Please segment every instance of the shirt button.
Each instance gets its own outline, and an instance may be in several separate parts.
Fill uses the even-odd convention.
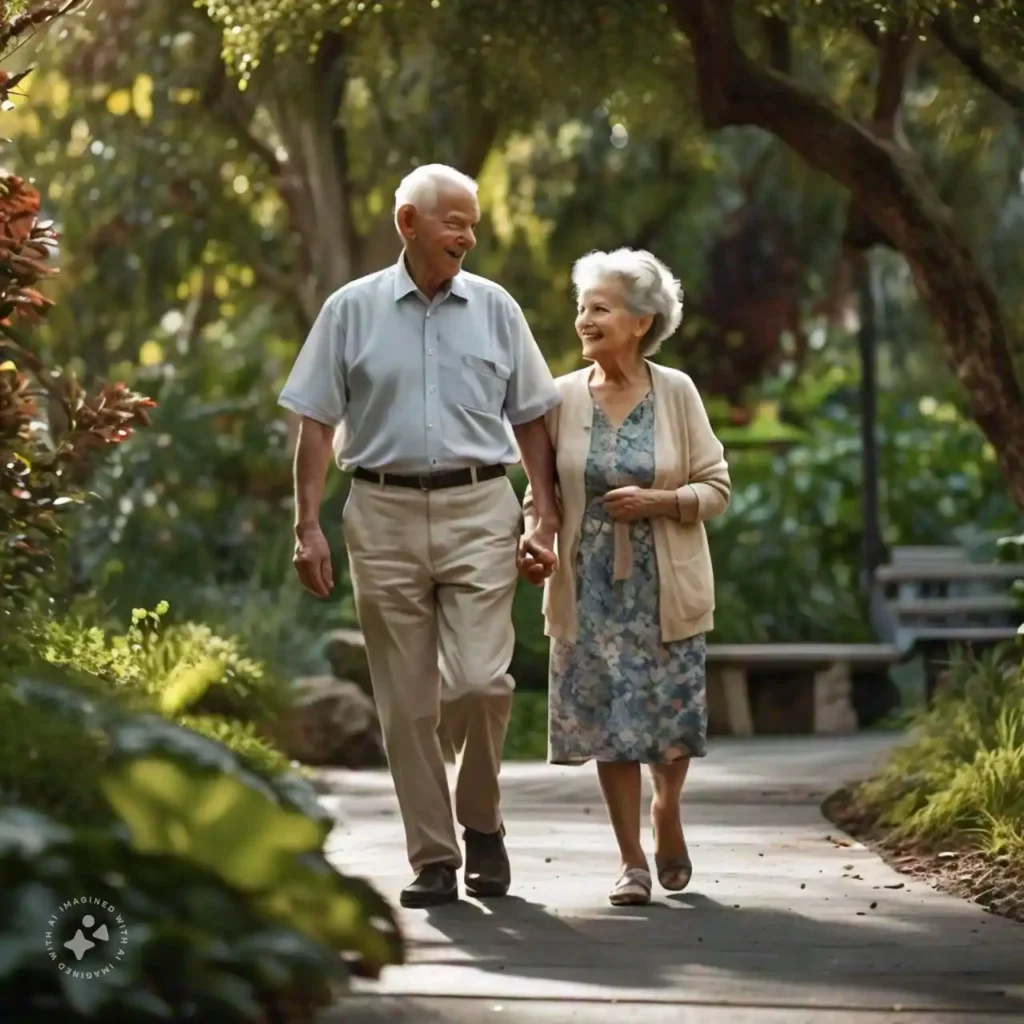
[[[430,318],[431,314],[431,310],[427,310],[425,316],[427,317],[425,318]]]
[[[432,424],[428,424],[427,427],[428,431],[429,431],[433,430],[433,426]]]
[[[432,393],[436,392],[436,386],[430,386],[429,388],[429,392]]]
[[[434,356],[435,354],[435,349],[431,349],[427,351],[429,356]]]

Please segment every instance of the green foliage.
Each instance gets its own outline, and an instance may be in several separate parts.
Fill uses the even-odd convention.
[[[860,601],[859,560],[863,525],[861,452],[856,391],[836,386],[814,399],[813,444],[799,444],[779,453],[740,450],[729,454],[735,493],[727,514],[708,526],[716,574],[716,642],[863,640],[871,638]],[[879,439],[884,539],[889,546],[962,542],[992,557],[986,541],[1015,521],[1014,510],[1003,494],[993,455],[977,428],[950,404],[927,396],[917,402],[896,396],[881,396],[879,414]]]
[[[18,699],[8,685],[0,684],[0,720],[3,724],[5,738],[0,751],[0,805],[15,804],[42,810],[61,823],[77,826],[89,826],[113,820],[112,812],[99,787],[100,766],[105,755],[103,736]]]
[[[0,867],[6,879],[0,901],[3,910],[5,955],[0,971],[0,990],[5,1004],[31,1019],[76,1022],[119,1019],[136,1024],[186,1018],[236,1024],[263,1021],[269,1008],[298,997],[302,1005],[316,1007],[329,1001],[331,984],[345,979],[344,963],[334,952],[258,912],[246,894],[225,884],[217,874],[179,857],[138,852],[124,836],[112,830],[68,830],[36,812],[7,808],[0,810]],[[74,897],[106,901],[126,923],[125,940],[112,970],[83,981],[51,963],[43,939],[60,906]],[[58,949],[73,930],[53,943]]]
[[[241,761],[261,773],[267,775],[276,775],[288,769],[289,763],[282,753],[273,745],[268,738],[260,733],[256,724],[213,714],[200,715],[182,714],[174,717],[177,723],[203,736],[221,743],[237,754]]]
[[[882,823],[896,827],[896,834],[925,839],[932,842],[964,842],[994,853],[1008,852],[1024,857],[1024,663],[1011,645],[976,658],[958,657],[951,666],[948,683],[937,695],[933,707],[918,713],[913,721],[909,742],[895,751],[882,771],[858,788],[857,801],[877,814]]]
[[[102,629],[73,620],[46,620],[37,626],[37,647],[43,658],[51,664],[73,667],[105,680],[116,691],[173,719],[185,714],[209,714],[249,723],[267,723],[288,708],[288,689],[259,662],[244,655],[238,638],[218,636],[208,625],[188,622],[163,627],[161,619],[170,609],[165,601],[154,610],[134,609],[131,626],[125,634],[109,636]]]
[[[231,1015],[222,1019],[259,1021],[259,1004],[272,995],[303,994],[286,967],[289,948],[308,985],[307,995],[323,1003],[328,983],[348,970],[375,977],[384,965],[401,961],[402,939],[390,906],[365,883],[341,875],[326,861],[323,848],[334,819],[321,808],[310,786],[294,776],[266,776],[222,745],[156,716],[127,711],[119,700],[77,692],[74,686],[20,679],[1,693],[9,706],[20,706],[97,741],[98,757],[89,782],[105,798],[109,813],[95,816],[72,834],[44,817],[50,808],[27,805],[38,816],[22,816],[25,826],[14,837],[35,847],[40,875],[26,871],[26,865],[12,866],[4,896],[21,908],[21,931],[6,937],[18,953],[5,960],[0,986],[27,992],[35,981],[41,995],[55,989],[77,1010],[147,1002],[150,1016],[132,1017],[139,1020],[159,1019],[160,1001],[175,998],[176,987],[152,978],[187,961],[165,959],[183,953],[182,945],[196,945],[187,962],[208,965],[189,971],[188,995],[215,1002],[229,994]],[[37,941],[45,902],[50,912],[71,894],[105,897],[123,913],[140,945],[91,996],[98,1002],[84,1009]],[[172,896],[186,908],[183,915],[165,915],[163,900]],[[226,952],[242,927],[260,937]],[[74,783],[55,801],[51,794],[30,794],[45,803],[60,803],[74,793]],[[150,889],[157,868],[165,869],[162,899]],[[220,973],[237,974],[253,988],[217,980]],[[228,916],[208,915],[196,904],[212,901]],[[112,882],[113,857],[119,858],[120,882]],[[38,930],[33,944],[23,942],[33,922]],[[63,856],[45,857],[52,842]],[[274,963],[275,947],[283,962]]]
[[[38,220],[40,195],[22,179],[5,173],[0,176],[0,717],[7,737],[0,758],[0,914],[3,924],[0,988],[1,1015],[38,1020],[201,1020],[263,1024],[296,1006],[305,1016],[330,1000],[332,984],[356,974],[371,977],[403,957],[402,940],[391,908],[367,883],[338,874],[324,856],[324,842],[334,823],[305,781],[289,772],[280,754],[264,739],[260,728],[286,705],[286,689],[232,637],[193,621],[163,626],[167,606],[135,610],[125,633],[108,630],[68,592],[59,510],[84,503],[96,467],[92,456],[125,441],[137,424],[147,425],[151,402],[120,383],[85,391],[71,374],[54,370],[21,342],[20,325],[37,322],[52,304],[33,287],[50,273],[44,263],[56,236]],[[63,942],[45,948],[61,907],[82,898],[113,904],[127,927],[114,969],[83,981],[61,963]],[[30,6],[23,18],[4,5],[0,48],[83,3],[71,2]],[[199,268],[197,317],[208,299],[222,298],[227,276],[209,277]],[[127,102],[145,122],[152,78],[137,75]],[[85,152],[79,118],[58,148],[74,162]],[[75,98],[121,110],[126,96],[86,90]],[[0,106],[11,111],[10,95],[25,76],[0,73]],[[104,281],[98,243],[78,280]],[[105,184],[117,189],[117,176],[100,174],[92,187],[98,200]],[[152,310],[153,291],[129,287],[130,296]],[[154,226],[174,246],[181,238],[159,219]],[[207,226],[194,218],[194,236],[206,236]],[[124,231],[128,221],[104,227]]]
[[[727,447],[734,493],[728,513],[708,525],[716,580],[716,624],[712,643],[872,641],[859,576],[863,528],[861,451],[857,392],[851,379],[839,371],[806,381],[800,393],[790,394],[791,415],[799,418],[805,440],[777,450]],[[880,397],[879,438],[884,538],[888,545],[963,543],[983,557],[993,557],[993,539],[1016,521],[1016,511],[1003,492],[992,453],[976,426],[945,400],[928,395],[916,400],[897,393]],[[526,689],[546,689],[548,645],[543,633],[540,590],[520,581],[513,610],[518,642],[511,672]],[[512,481],[520,492],[526,482],[517,474]],[[1011,544],[1003,543],[1004,558],[1010,556]]]
[[[510,720],[505,742],[503,755],[506,760],[542,761],[547,759],[548,697],[546,688],[542,691],[517,689],[514,698]]]
[[[1000,538],[997,545],[997,549],[999,560],[1008,563],[1021,565],[1021,578],[1013,581],[1010,589],[1011,595],[1015,600],[1021,624],[1018,634],[1024,641],[1024,533],[1019,535]]]
[[[215,635],[208,627],[189,624],[161,628],[161,617],[169,610],[164,603],[151,613],[137,608],[127,633],[113,635],[76,617],[46,617],[31,609],[15,621],[16,642],[0,641],[4,670],[0,677],[0,717],[12,724],[11,740],[0,753],[0,793],[70,824],[82,825],[109,817],[109,807],[99,797],[98,773],[107,754],[103,733],[77,730],[60,717],[13,699],[9,680],[18,674],[43,672],[72,685],[86,698],[112,698],[124,710],[159,714],[225,745],[254,770],[276,777],[289,769],[289,761],[270,741],[268,724],[285,710],[289,696],[285,687],[259,663],[242,655],[237,639]]]

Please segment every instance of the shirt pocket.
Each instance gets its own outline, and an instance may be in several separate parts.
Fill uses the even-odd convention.
[[[468,354],[460,357],[452,357],[444,360],[443,365],[446,372],[448,389],[457,405],[468,410],[499,416],[503,410],[512,369],[499,362]]]

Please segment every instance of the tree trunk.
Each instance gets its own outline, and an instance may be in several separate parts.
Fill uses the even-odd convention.
[[[760,127],[779,138],[810,164],[850,190],[853,201],[908,262],[920,294],[940,328],[945,358],[967,394],[973,416],[995,449],[1002,474],[1015,501],[1024,509],[1024,395],[1015,371],[1007,328],[996,292],[960,236],[949,213],[910,153],[882,139],[844,115],[837,107],[784,76],[756,65],[742,52],[733,28],[733,0],[672,0],[672,13],[690,42],[697,73],[699,99],[705,124],[711,129],[746,125]]]
[[[295,283],[298,303],[309,328],[328,295],[354,277],[359,242],[354,225],[346,132],[339,115],[348,73],[343,37],[329,32],[321,42],[315,58],[301,69],[298,82],[288,75],[274,91],[271,109],[287,155],[278,172],[278,189],[288,209],[300,273]]]

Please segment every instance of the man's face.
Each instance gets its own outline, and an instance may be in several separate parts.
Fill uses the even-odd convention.
[[[435,205],[424,212],[417,211],[414,217],[415,237],[406,241],[407,247],[412,250],[424,271],[439,281],[449,280],[460,271],[465,254],[476,245],[475,231],[480,215],[476,198],[469,193],[456,188],[441,188],[438,193]]]

